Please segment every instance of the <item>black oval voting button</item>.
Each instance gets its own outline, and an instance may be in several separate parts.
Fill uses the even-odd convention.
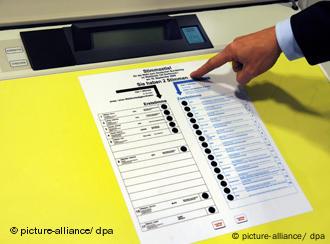
[[[187,147],[183,146],[181,146],[180,149],[182,152],[186,152],[187,151]]]
[[[204,142],[200,145],[203,145],[201,146],[205,148],[208,147],[208,144],[205,142]]]
[[[178,129],[177,128],[173,128],[172,131],[174,133],[178,133]]]
[[[190,107],[185,107],[184,110],[188,112],[191,110]]]
[[[190,120],[191,123],[196,123],[196,119],[192,118]]]
[[[210,213],[215,213],[216,211],[217,210],[213,207],[209,207],[208,210]]]
[[[193,113],[189,112],[187,114],[188,117],[193,117]]]
[[[227,199],[231,201],[234,200],[234,196],[230,194],[228,196],[227,194]]]
[[[170,122],[169,124],[172,128],[173,127],[176,125],[174,122]]]
[[[189,104],[185,101],[183,101],[180,103],[184,106],[187,106]]]
[[[208,155],[208,159],[210,160],[214,160],[214,156],[212,155]]]
[[[205,141],[205,137],[201,136],[199,136],[199,140],[201,141]]]
[[[230,193],[230,189],[227,187],[226,187],[222,190],[227,194],[229,194]]]
[[[216,173],[220,173],[221,170],[217,167],[215,168],[214,169],[215,174]]]
[[[172,121],[173,119],[173,117],[172,116],[168,116],[165,118],[169,121]]]
[[[226,181],[222,181],[220,182],[221,186],[226,187],[227,186],[227,182]]]
[[[166,104],[162,104],[161,107],[163,109],[167,109],[167,105]]]
[[[164,114],[167,115],[171,114],[170,113],[170,111],[168,110],[164,110]]]
[[[217,177],[219,180],[223,180],[224,178],[225,177],[221,174],[218,174]]]
[[[211,166],[216,167],[217,166],[217,162],[213,161],[211,162]]]
[[[204,199],[208,199],[209,198],[209,194],[205,192],[203,193],[202,194],[202,198]]]

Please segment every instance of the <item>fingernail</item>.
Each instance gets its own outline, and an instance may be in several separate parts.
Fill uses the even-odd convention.
[[[197,72],[195,71],[190,74],[190,75],[192,78],[196,78],[195,73]]]

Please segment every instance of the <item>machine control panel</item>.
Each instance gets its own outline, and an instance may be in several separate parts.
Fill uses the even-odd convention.
[[[22,31],[20,35],[27,53],[29,61],[33,70],[40,70],[109,61],[151,56],[204,49],[214,48],[197,17],[194,13],[189,15],[171,16],[165,15],[128,18],[123,18],[89,22],[85,22],[73,24],[69,27],[31,31]]]

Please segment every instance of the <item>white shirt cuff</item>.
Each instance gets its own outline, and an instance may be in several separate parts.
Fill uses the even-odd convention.
[[[279,45],[281,49],[287,58],[287,59],[292,60],[300,58],[304,56],[294,37],[291,26],[290,19],[285,20],[277,23],[275,28],[276,32],[276,37]]]

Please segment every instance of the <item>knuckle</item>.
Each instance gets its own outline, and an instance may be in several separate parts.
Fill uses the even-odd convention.
[[[235,50],[236,46],[235,40],[234,42],[232,42],[227,46],[230,51],[231,51]]]
[[[228,47],[227,51],[228,51],[227,53],[231,54],[232,56],[234,55],[235,57],[236,52],[237,54],[240,46],[239,42],[235,41],[231,42],[227,47]]]

